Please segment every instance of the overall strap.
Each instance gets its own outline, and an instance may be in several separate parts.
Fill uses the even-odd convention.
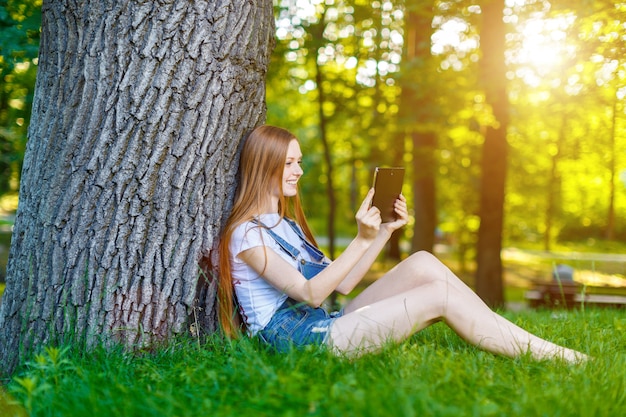
[[[283,219],[289,224],[296,234],[302,241],[306,250],[314,262],[307,261],[303,259],[298,260],[300,250],[291,245],[284,239],[277,234],[270,228],[257,219],[253,219],[252,222],[265,229],[281,248],[285,252],[294,260],[298,262],[298,269],[306,279],[311,279],[324,269],[328,264],[325,260],[325,256],[319,249],[309,242],[306,239],[296,223],[292,220],[285,218]]]
[[[307,241],[307,240],[302,231],[297,225],[296,222],[288,218],[284,217],[284,219],[290,226],[294,231],[302,240]]]
[[[301,252],[296,248],[291,245],[286,241],[274,232],[262,222],[254,218],[251,222],[260,226],[264,228],[268,233],[276,242],[281,248],[285,252],[293,259],[296,260]]]
[[[311,257],[317,262],[321,262],[325,259],[325,255],[314,245],[307,240],[302,231],[296,223],[296,222],[290,219],[286,218],[285,217],[285,221],[291,226],[294,231],[301,239],[304,243],[305,248]]]

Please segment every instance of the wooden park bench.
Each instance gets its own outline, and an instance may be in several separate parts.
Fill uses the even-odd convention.
[[[531,307],[536,308],[542,307],[555,308],[574,308],[582,305],[621,308],[626,307],[626,296],[622,295],[600,294],[587,294],[583,285],[573,281],[573,269],[565,265],[560,265],[555,268],[552,281],[543,283],[536,283],[533,288],[525,292],[525,298]]]

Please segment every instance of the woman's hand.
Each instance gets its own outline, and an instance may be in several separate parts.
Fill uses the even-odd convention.
[[[348,294],[354,289],[367,273],[391,236],[392,232],[406,225],[408,220],[408,211],[405,197],[401,195],[397,198],[394,204],[394,209],[397,219],[391,222],[382,223],[381,216],[379,209],[375,207],[370,207],[374,193],[374,189],[370,189],[357,214],[357,220],[359,227],[359,234],[353,242],[358,240],[368,246],[365,253],[359,257],[357,264],[351,269],[342,282],[337,285],[335,289],[342,294]],[[375,239],[368,241],[358,237],[362,234],[367,235],[369,240],[375,232]],[[345,252],[338,258],[340,259],[347,253]]]
[[[371,241],[377,236],[382,221],[380,211],[379,209],[371,204],[375,189],[371,188],[362,203],[355,217],[357,222],[358,230],[357,238],[358,237]]]
[[[394,211],[396,215],[396,220],[391,222],[387,222],[382,224],[382,228],[386,229],[390,233],[406,225],[409,217],[408,210],[406,199],[401,193],[395,201],[394,206]]]

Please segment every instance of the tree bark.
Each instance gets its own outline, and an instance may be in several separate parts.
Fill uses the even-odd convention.
[[[488,0],[481,5],[483,18],[480,39],[483,56],[480,65],[480,76],[485,93],[486,101],[492,108],[494,119],[493,123],[486,127],[481,163],[482,169],[480,201],[480,225],[478,234],[477,253],[476,292],[485,302],[493,307],[503,306],[504,302],[501,254],[505,188],[508,148],[506,133],[509,120],[509,103],[506,90],[506,71],[504,59],[506,29],[503,20],[504,0]]]
[[[239,145],[246,132],[265,120],[264,80],[273,43],[274,27],[272,1],[231,0],[182,2],[173,0],[149,1],[142,0],[108,1],[44,0],[38,75],[7,276],[7,285],[0,308],[0,356],[4,372],[11,373],[18,361],[37,347],[59,343],[83,344],[86,348],[96,343],[120,343],[129,347],[143,347],[189,330],[191,324],[215,331],[214,280],[199,281],[198,259],[216,247],[218,234],[228,214],[235,185]]]

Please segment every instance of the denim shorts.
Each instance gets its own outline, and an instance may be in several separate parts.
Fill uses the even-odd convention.
[[[264,329],[258,332],[257,334],[261,340],[279,352],[286,352],[293,348],[302,348],[308,345],[323,345],[328,339],[331,326],[335,319],[341,316],[343,312],[337,312],[329,313],[322,308],[314,308],[304,303],[288,298],[282,306],[278,309]]]

